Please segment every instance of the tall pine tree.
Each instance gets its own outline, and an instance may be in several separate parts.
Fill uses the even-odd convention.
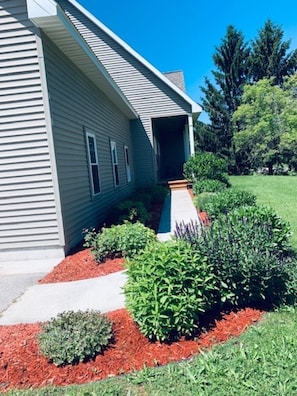
[[[250,60],[251,66],[252,80],[256,82],[264,78],[274,78],[274,83],[282,86],[285,76],[289,76],[295,73],[297,69],[297,50],[292,52],[288,52],[290,45],[290,40],[286,41],[283,41],[284,32],[280,27],[272,23],[272,21],[268,19],[263,28],[259,31],[258,36],[252,43]]]
[[[243,86],[249,80],[249,64],[248,62],[250,50],[244,40],[242,33],[235,29],[233,25],[228,26],[226,34],[220,46],[216,48],[213,56],[213,60],[217,70],[213,71],[214,84],[206,77],[205,82],[206,86],[201,88],[205,96],[202,100],[202,104],[210,119],[210,124],[209,128],[212,134],[216,137],[213,144],[214,146],[212,151],[227,156],[230,160],[233,156],[232,147],[233,130],[232,117],[234,112],[240,104]]]

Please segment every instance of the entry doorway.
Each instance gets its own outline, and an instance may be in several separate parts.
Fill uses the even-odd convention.
[[[153,133],[154,137],[155,165],[156,163],[156,176],[158,181],[165,181],[179,179],[183,178],[183,166],[188,158],[189,154],[188,123],[188,115],[183,115],[181,116],[177,116],[157,118],[152,120]]]

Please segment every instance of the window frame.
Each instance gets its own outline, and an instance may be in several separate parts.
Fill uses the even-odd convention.
[[[119,167],[117,149],[116,143],[114,140],[110,140],[111,157],[113,174],[114,184],[115,187],[119,187],[120,183],[119,174]]]
[[[131,173],[130,156],[129,147],[126,145],[124,145],[124,152],[125,162],[126,170],[127,182],[130,183],[132,179]]]
[[[92,132],[88,130],[85,131],[87,149],[88,163],[89,171],[89,175],[92,193],[92,196],[98,196],[101,192],[101,180],[99,162],[98,157],[98,153],[95,133]],[[94,149],[93,153],[90,146],[90,142],[89,138],[93,140]],[[95,180],[95,175],[98,179],[99,180]]]

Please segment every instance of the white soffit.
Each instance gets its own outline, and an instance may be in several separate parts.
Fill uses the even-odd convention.
[[[129,119],[139,118],[136,112],[100,62],[74,27],[57,3],[52,0],[27,0],[28,14],[29,18],[62,50],[65,55],[71,59],[73,63],[77,65],[83,72]]]

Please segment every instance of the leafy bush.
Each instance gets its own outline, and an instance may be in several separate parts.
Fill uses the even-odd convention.
[[[216,288],[216,280],[205,256],[192,250],[190,245],[182,241],[169,241],[151,244],[139,255],[128,261],[128,280],[124,289],[127,307],[133,318],[138,324],[141,332],[150,339],[169,340],[185,335],[192,335],[198,325],[199,317],[212,307]]]
[[[154,185],[149,187],[145,187],[137,190],[127,199],[119,203],[112,208],[109,215],[106,220],[106,224],[110,225],[115,224],[121,224],[126,221],[132,222],[134,223],[138,221],[146,225],[150,224],[151,217],[151,212],[154,204],[159,204],[163,202],[165,198],[168,193],[168,189],[162,186]]]
[[[58,315],[58,316],[42,326],[42,331],[38,336],[39,347],[42,354],[51,360],[58,366],[66,364],[72,364],[88,360],[104,350],[112,338],[112,324],[108,318],[95,311],[80,311],[76,312],[72,311],[68,311]]]
[[[205,204],[204,209],[207,213],[210,219],[212,220],[216,218],[221,214],[226,214],[237,207],[244,206],[256,206],[256,196],[249,192],[231,187],[223,191],[218,194],[211,196]]]
[[[217,194],[210,192],[203,192],[194,197],[194,203],[195,207],[199,209],[200,211],[204,211],[205,209],[206,204],[210,201],[213,196]]]
[[[236,223],[238,219],[243,219],[261,227],[262,223],[271,229],[272,235],[271,244],[273,245],[270,247],[278,249],[276,251],[280,254],[290,254],[291,248],[289,239],[291,235],[290,225],[281,218],[272,208],[263,206],[244,206],[236,209],[230,212],[228,217],[231,223]]]
[[[213,153],[207,152],[199,152],[192,156],[188,160],[184,165],[184,177],[188,180],[193,182],[200,181],[206,179],[210,179],[219,180],[229,186],[229,183],[227,173],[227,164],[225,160],[217,156]]]
[[[146,208],[144,203],[140,201],[135,201],[130,199],[122,202],[115,206],[114,210],[112,215],[114,219],[114,223],[118,224],[122,224],[124,221],[128,221],[134,223],[138,221],[145,224],[150,220],[151,216]]]
[[[146,246],[150,242],[155,241],[156,237],[154,231],[140,223],[133,223],[125,222],[124,224],[118,225],[114,225],[108,228],[103,227],[99,233],[97,233],[93,230],[88,232],[85,237],[85,242],[84,246],[91,248],[92,253],[98,262],[102,262],[105,258],[122,257],[131,257],[136,254]]]
[[[217,193],[223,191],[227,186],[226,184],[218,180],[210,179],[203,179],[205,180],[200,180],[195,182],[193,186],[193,193],[196,195],[200,194],[204,192]]]
[[[168,188],[165,187],[160,185],[153,185],[151,186],[142,188],[137,190],[136,193],[137,194],[146,194],[150,196],[150,200],[152,204],[158,203],[162,203],[169,192]],[[133,194],[133,198],[135,199],[134,196]]]
[[[242,306],[252,304],[256,304],[262,301],[271,304],[278,303],[285,298],[287,291],[287,282],[291,279],[287,269],[290,258],[279,251],[278,247],[274,242],[274,234],[273,225],[268,223],[260,223],[241,216],[230,215],[221,215],[217,220],[213,221],[208,229],[202,228],[201,233],[194,229],[186,230],[192,235],[187,235],[180,232],[175,235],[191,242],[193,248],[201,254],[207,256],[215,274],[220,282],[220,298],[223,303]]]

